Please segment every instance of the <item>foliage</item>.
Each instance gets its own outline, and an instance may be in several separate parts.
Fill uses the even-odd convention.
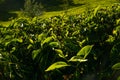
[[[72,76],[70,75],[75,74],[78,72],[79,72],[79,67],[77,66],[79,66],[81,62],[85,62],[88,60],[84,58],[87,57],[88,54],[90,53],[92,46],[88,45],[90,46],[86,46],[81,49],[76,56],[74,56],[68,60],[67,60],[65,56],[64,55],[64,53],[62,56],[64,56],[64,57],[61,57],[61,55],[60,56],[58,53],[59,57],[63,58],[64,59],[64,63],[63,61],[56,62],[51,65],[45,70],[46,72],[56,70],[57,69],[60,73],[61,71],[62,75],[64,75],[63,79],[64,78],[66,80],[66,79],[70,79],[72,77],[67,77],[68,75]],[[78,76],[74,75],[74,79],[77,79]],[[86,56],[84,57],[79,54],[83,54]],[[69,69],[66,69],[71,71],[67,71],[65,69],[68,68]],[[71,69],[73,69],[73,70],[69,70]],[[63,72],[64,70],[65,70],[65,72]],[[85,51],[86,50],[88,51]],[[74,63],[76,64],[73,64]],[[62,70],[59,70],[60,69]]]
[[[43,7],[41,3],[38,3],[34,1],[36,0],[25,0],[24,7],[23,11],[22,9],[23,15],[24,15],[28,17],[32,17],[39,16],[43,14]]]
[[[120,63],[116,63],[115,66],[114,64],[112,68],[115,69],[120,69]]]
[[[38,17],[30,18],[23,18],[23,17],[16,20],[13,20],[13,23],[8,27],[0,26],[0,75],[2,80],[11,80],[9,79],[15,80],[13,79],[22,80],[61,80],[66,79],[77,80],[82,79],[80,80],[85,80],[84,77],[85,77],[92,74],[95,76],[91,79],[95,78],[99,80],[112,80],[117,79],[118,76],[114,78],[112,74],[114,72],[111,68],[116,68],[120,61],[119,50],[120,36],[119,32],[120,18],[120,6],[116,4],[111,7],[102,8],[98,7],[94,10],[86,12],[85,13],[73,16],[71,15],[56,16],[46,19],[42,19]],[[90,80],[91,76],[87,78]]]
[[[84,62],[87,61],[86,59],[84,58],[87,57],[88,54],[90,53],[92,46],[86,46],[81,49],[76,56],[74,56],[70,60],[66,60],[66,58],[65,57],[64,54],[62,56],[64,56],[64,57],[62,57],[64,59],[66,60],[66,62],[63,62],[61,61],[54,63],[48,69],[44,71],[51,71],[51,70],[55,70],[56,68],[61,68],[66,66],[72,66],[72,65],[69,65],[66,62],[70,63],[69,62]],[[85,55],[85,57],[82,57],[83,55],[81,56],[80,54],[84,54]],[[59,57],[61,57],[61,55],[60,55],[58,53]],[[87,52],[85,50],[87,50]],[[85,52],[84,51],[85,51]]]

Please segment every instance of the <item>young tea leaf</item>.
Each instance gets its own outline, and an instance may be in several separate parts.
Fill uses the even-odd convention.
[[[41,44],[42,46],[46,43],[50,42],[53,38],[54,37],[47,37]]]
[[[46,38],[47,35],[44,33],[40,33],[42,34],[38,35],[38,41],[40,41]]]
[[[113,65],[112,68],[112,69],[117,70],[119,69],[120,71],[120,63],[117,63]]]
[[[60,56],[58,57],[65,58],[65,55],[64,55],[62,50],[58,49],[55,49],[55,52]]]
[[[77,53],[77,56],[83,56],[84,60],[85,59],[92,49],[93,45],[88,45],[84,47]]]
[[[30,43],[34,44],[33,43],[35,42],[31,39],[29,39]]]
[[[16,40],[18,40],[18,42],[22,43],[24,41],[20,38]]]
[[[46,71],[51,71],[57,69],[68,66],[71,66],[69,65],[65,62],[60,61],[55,63],[54,63],[48,67],[45,71],[48,72]]]
[[[100,4],[99,6],[95,8],[94,13],[94,17],[98,11],[99,7],[100,9]]]
[[[32,46],[32,44],[29,44],[27,47],[27,49],[30,49]]]
[[[74,56],[68,61],[73,62],[86,62],[88,60],[86,59],[81,59],[81,57],[79,56]]]
[[[48,44],[52,47],[59,47],[59,43],[57,42],[51,42]]]
[[[33,50],[32,55],[33,61],[35,59],[40,52],[39,48],[38,50]]]

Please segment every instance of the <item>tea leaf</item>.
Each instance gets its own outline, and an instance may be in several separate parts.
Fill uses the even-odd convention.
[[[93,45],[88,45],[84,47],[77,53],[77,56],[83,56],[84,60],[85,59],[92,49]]]
[[[120,69],[120,63],[117,63],[113,65],[112,68],[113,69],[117,70]]]
[[[40,52],[40,49],[36,50],[33,50],[32,55],[33,61],[35,59]]]
[[[64,56],[63,51],[59,49],[55,49],[56,53],[60,56],[58,57],[65,58],[65,54]]]
[[[46,71],[51,71],[57,69],[68,66],[71,66],[69,65],[65,62],[60,61],[58,62],[57,62],[48,67],[45,71],[48,72]]]
[[[42,46],[46,43],[50,42],[53,38],[54,37],[48,37],[41,43],[41,47]]]
[[[52,47],[59,47],[59,43],[57,42],[51,42],[48,44]]]
[[[75,62],[86,62],[88,60],[86,59],[81,59],[81,57],[79,56],[74,56],[68,61]]]

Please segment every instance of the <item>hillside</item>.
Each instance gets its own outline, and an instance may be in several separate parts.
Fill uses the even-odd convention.
[[[69,5],[69,6],[61,5],[59,7],[53,6],[48,8],[50,9],[49,10],[45,10],[44,14],[40,17],[43,18],[48,18],[52,16],[67,14],[68,15],[72,15],[79,14],[87,10],[93,9],[94,8],[98,6],[99,4],[101,7],[110,6],[113,4],[118,3],[120,2],[117,0],[88,0],[90,1],[86,0],[74,0],[74,5]],[[6,3],[2,4],[2,6],[0,6],[1,13],[0,14],[0,24],[7,26],[10,24],[11,19],[12,19],[16,18],[20,16],[20,8],[22,8],[23,4],[23,2],[15,0],[10,0],[12,1],[6,0]],[[60,8],[61,6],[63,7],[62,8]],[[66,6],[64,8],[63,6]]]

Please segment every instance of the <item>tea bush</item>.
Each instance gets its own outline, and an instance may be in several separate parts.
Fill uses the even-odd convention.
[[[15,20],[13,20],[13,23],[7,27],[1,26],[0,27],[0,78],[3,80],[15,79],[18,80],[59,80],[66,79],[77,80],[82,79],[80,80],[85,80],[85,78],[91,80],[89,76],[93,75],[92,79],[105,80],[113,80],[118,78],[114,75],[119,73],[117,70],[114,74],[114,68],[116,71],[116,64],[118,69],[120,66],[118,65],[120,61],[119,50],[120,34],[119,30],[120,24],[120,8],[119,4],[117,4],[110,7],[108,7],[102,8],[98,7],[91,11],[89,11],[79,15],[70,15],[56,16],[46,19],[42,19],[38,17],[30,18],[19,18]]]

